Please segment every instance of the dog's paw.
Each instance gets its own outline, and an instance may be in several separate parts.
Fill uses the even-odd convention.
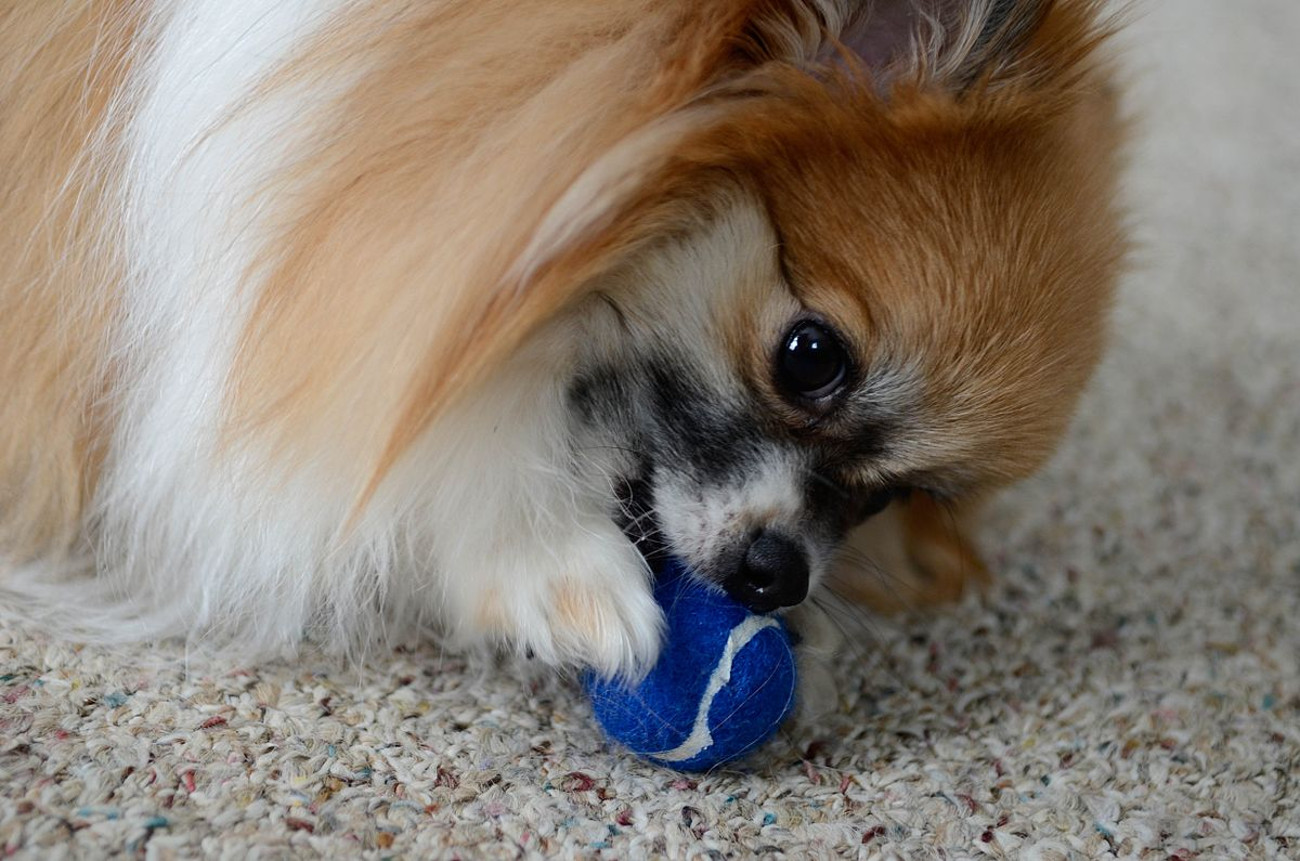
[[[473,616],[479,631],[509,644],[520,652],[554,665],[587,667],[605,676],[640,677],[652,666],[660,650],[664,626],[663,616],[651,593],[650,576],[642,557],[612,523],[587,525],[561,541],[550,541],[544,550],[519,561],[513,572],[484,579],[484,587],[476,596]]]
[[[947,510],[925,495],[917,493],[907,502],[895,505],[857,529],[846,541],[846,550],[829,580],[832,590],[842,597],[884,613],[917,610],[957,600],[968,592],[984,588],[991,578],[969,534],[969,511]]]

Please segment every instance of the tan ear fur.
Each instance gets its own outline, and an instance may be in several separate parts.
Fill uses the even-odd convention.
[[[972,592],[977,594],[991,584],[991,575],[972,536],[979,504],[972,502],[950,508],[920,492],[895,505],[848,537],[840,562],[830,576],[829,587],[839,596],[881,613],[912,612],[955,601]]]
[[[910,87],[942,88],[959,95],[974,90],[986,91],[1006,84],[1031,82],[1040,85],[1079,66],[1113,28],[1113,23],[1101,25],[1105,0],[854,0],[848,3],[840,30],[832,33],[837,43],[867,69],[883,91],[900,84]]]
[[[854,69],[819,79],[779,66],[767,71],[769,96],[738,112],[724,145],[743,166],[733,172],[754,177],[782,240],[783,260],[795,293],[810,307],[828,315],[856,341],[868,366],[914,366],[927,392],[907,439],[910,470],[943,463],[953,491],[1007,482],[1028,474],[1052,451],[1101,350],[1107,309],[1125,249],[1115,192],[1123,126],[1117,117],[1107,66],[1097,50],[1106,36],[1094,2],[1058,0],[1023,49],[1035,56],[1035,73],[958,93],[940,85],[900,85],[886,96]]]

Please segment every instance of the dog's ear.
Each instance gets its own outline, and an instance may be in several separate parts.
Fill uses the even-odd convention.
[[[1033,39],[1058,3],[1054,0],[850,0],[837,15],[826,16],[827,43],[822,51],[832,60],[837,53],[847,52],[865,67],[883,90],[901,80],[940,87],[959,93],[979,84],[995,84],[1009,79],[1041,74],[1047,70],[1033,67],[1038,58],[1032,48]]]

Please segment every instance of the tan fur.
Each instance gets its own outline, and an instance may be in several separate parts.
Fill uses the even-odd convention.
[[[765,0],[567,0],[480,0],[472,3],[361,2],[264,85],[267,92],[327,75],[348,83],[314,108],[326,119],[317,143],[263,191],[277,214],[230,388],[231,436],[266,431],[282,455],[330,452],[364,501],[435,418],[518,350],[530,335],[590,293],[600,275],[651,243],[687,231],[737,186],[762,202],[778,235],[780,263],[794,297],[830,318],[847,335],[862,367],[912,362],[925,388],[909,420],[907,478],[953,495],[976,493],[1025,475],[1049,454],[1101,349],[1102,323],[1123,249],[1113,195],[1119,127],[1099,46],[1096,0],[1026,3],[994,40],[970,48],[948,66],[872,78],[850,60],[810,72],[798,62],[770,62],[775,52],[818,40],[821,21],[803,4]],[[139,5],[131,0],[0,0],[0,164],[22,166],[0,173],[0,544],[20,557],[73,542],[94,484],[110,414],[102,397],[114,371],[105,360],[121,274],[114,247],[115,125],[110,109],[127,69]],[[843,429],[813,420],[778,397],[770,385],[773,338],[786,319],[765,300],[773,285],[755,283],[725,330],[728,351],[789,432],[833,438]],[[907,511],[912,561],[929,570],[935,595],[960,590],[950,566],[971,567],[974,553],[961,532],[945,531],[937,510],[920,501]],[[579,593],[559,595],[561,623],[588,632],[599,615]],[[989,62],[981,53],[1013,51],[1014,61]],[[483,610],[486,627],[500,614],[490,601]]]
[[[588,287],[592,277],[646,238],[681,228],[676,213],[696,211],[718,177],[752,183],[776,219],[796,292],[847,322],[879,351],[892,340],[901,352],[951,339],[954,348],[929,351],[932,401],[965,405],[965,413],[942,419],[982,423],[984,448],[963,452],[971,484],[1025,474],[1049,451],[1099,347],[1098,309],[1105,305],[1120,247],[1109,200],[1113,129],[1107,110],[1082,120],[1105,86],[1094,65],[1096,2],[1053,3],[1016,64],[985,77],[960,97],[900,82],[888,102],[863,82],[820,83],[795,67],[765,65],[763,27],[797,29],[774,3],[661,4],[637,0],[496,4],[415,6],[377,0],[329,34],[281,77],[284,82],[365,55],[366,33],[385,33],[379,57],[328,110],[337,119],[324,144],[273,192],[295,202],[243,344],[234,405],[242,426],[272,426],[285,443],[324,434],[346,464],[370,464],[369,491],[446,404]],[[571,237],[543,249],[529,247],[568,187],[621,140],[674,121],[680,126],[637,153],[629,177],[614,173]],[[767,359],[742,332],[732,340],[759,378]],[[1062,234],[1074,245],[1027,255],[1026,248]],[[1063,303],[1039,294],[1048,283],[1072,293]],[[582,124],[568,121],[575,100],[587,106]],[[454,67],[457,87],[430,86]],[[1010,338],[1022,342],[1014,351],[996,348]],[[992,345],[985,355],[967,348],[973,342]]]
[[[796,288],[806,289],[811,307],[827,308],[856,339],[865,364],[920,357],[927,387],[925,433],[911,439],[917,460],[911,480],[926,483],[926,462],[943,463],[943,492],[958,497],[974,496],[1033,472],[1052,451],[1100,354],[1107,310],[1125,248],[1114,192],[1123,132],[1107,69],[1095,53],[1102,35],[1094,26],[1095,4],[1057,3],[1035,31],[1012,78],[985,81],[959,100],[904,85],[884,110],[873,100],[822,100],[816,109],[821,119],[780,140],[781,148],[807,154],[790,160],[799,170],[764,174]],[[868,541],[875,558],[847,556],[832,586],[844,595],[882,610],[910,609],[954,598],[989,579],[969,534],[972,505],[950,508],[919,492],[887,518],[901,542],[892,555],[879,549],[891,540],[875,529]],[[876,155],[872,160],[824,156],[844,140],[857,140]],[[849,207],[828,208],[829,200],[849,201]]]
[[[1074,108],[1043,114],[1035,102],[998,104],[985,109],[918,95],[910,105],[861,121],[864,111],[843,111],[819,128],[808,125],[789,145],[810,153],[796,171],[768,171],[767,186],[797,290],[803,290],[811,307],[826,308],[858,340],[866,365],[919,360],[928,393],[926,435],[911,444],[936,449],[928,458],[965,471],[955,492],[1021,477],[1037,466],[1055,444],[1080,388],[1099,355],[1104,315],[1122,250],[1113,203],[1113,129],[1079,121]],[[875,156],[871,161],[815,157],[843,139],[867,140]],[[843,206],[830,208],[824,202],[837,195]]]
[[[90,3],[61,0],[6,0],[0,4],[0,170],[0,520],[0,545],[11,559],[65,547],[74,541],[96,476],[108,411],[98,400],[110,371],[104,364],[105,336],[114,310],[119,271],[108,237],[116,214],[106,207],[119,167],[101,156],[110,149],[115,130],[105,126],[110,102],[125,73],[127,52],[135,28],[134,3],[126,0]]]
[[[778,226],[793,287],[814,308],[825,309],[855,341],[866,365],[920,359],[926,385],[931,433],[913,443],[935,450],[931,457],[964,471],[954,491],[969,491],[1027,475],[1050,452],[1100,351],[1104,318],[1124,247],[1113,197],[1119,132],[1104,73],[1063,47],[1034,47],[1049,57],[1072,57],[1055,75],[1039,73],[1033,86],[976,92],[961,100],[922,90],[899,91],[887,106],[853,87],[837,97],[810,86],[797,102],[745,136],[768,141],[780,159],[757,153],[766,196]],[[1078,38],[1069,16],[1081,7],[1061,3],[1045,29]]]
[[[482,597],[475,612],[475,621],[478,629],[497,635],[503,635],[509,631],[508,617],[502,605],[502,599],[498,590],[494,588],[489,588]]]
[[[594,601],[591,591],[573,583],[562,583],[556,589],[553,598],[553,611],[557,626],[557,635],[574,637],[581,641],[589,641],[599,639],[600,629],[608,617]]]
[[[970,535],[975,508],[971,505],[949,506],[940,504],[920,491],[878,517],[857,536],[851,538],[839,564],[828,579],[828,587],[839,596],[883,613],[913,611],[957,600],[969,591],[983,589],[992,579]]]
[[[557,3],[487,0],[473,4],[410,4],[383,0],[368,5],[280,76],[283,83],[359,55],[377,60],[328,111],[337,121],[320,151],[306,154],[298,174],[285,180],[296,202],[243,344],[235,412],[254,425],[276,420],[287,439],[370,416],[374,423],[353,432],[354,453],[381,471],[394,461],[449,399],[575,295],[594,249],[560,267],[553,250],[530,261],[526,285],[517,269],[545,214],[583,171],[621,139],[694,96],[726,48],[725,34],[746,4],[666,4],[632,0]],[[375,53],[366,52],[370,32],[382,32],[385,42]],[[606,222],[613,216],[592,205],[585,214]],[[583,122],[572,122],[572,104],[584,103]],[[395,15],[401,25],[378,26]],[[437,86],[450,75],[457,86]]]

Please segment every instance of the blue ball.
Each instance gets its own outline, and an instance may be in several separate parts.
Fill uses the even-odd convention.
[[[665,643],[658,661],[646,677],[636,684],[585,674],[584,683],[598,721],[608,735],[638,755],[665,766],[683,771],[702,771],[749,753],[771,737],[794,708],[797,679],[790,635],[780,617],[754,614],[722,593],[695,581],[680,562],[672,562],[658,575],[654,596],[665,612],[667,624]]]

